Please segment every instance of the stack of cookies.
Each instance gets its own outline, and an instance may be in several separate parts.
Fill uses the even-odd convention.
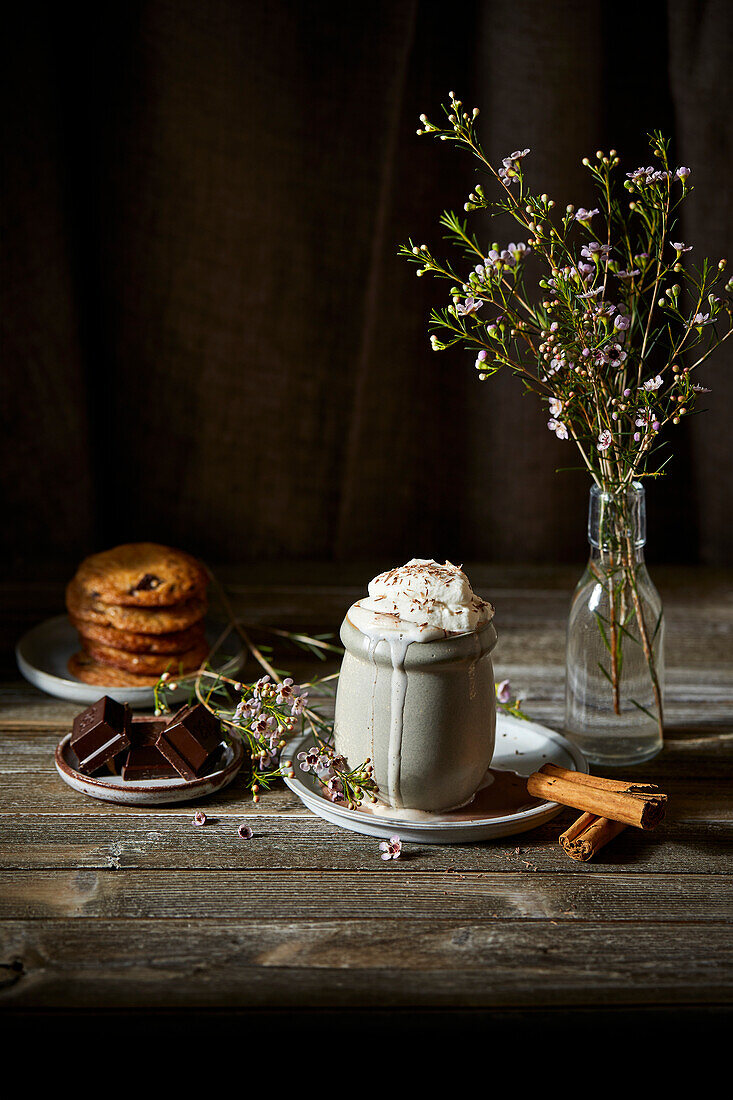
[[[120,546],[85,559],[67,588],[66,599],[70,619],[79,632],[82,650],[69,660],[69,673],[86,683],[113,686],[149,686],[156,683],[163,671],[178,676],[198,668],[208,656],[203,620],[207,607],[206,594],[208,579],[204,565],[185,552],[153,543],[134,543]]]

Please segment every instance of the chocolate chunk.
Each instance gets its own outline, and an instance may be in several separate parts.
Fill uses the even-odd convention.
[[[164,717],[141,717],[133,717],[130,734],[131,745],[122,765],[121,774],[124,781],[152,779],[178,778],[179,774],[159,751],[156,743],[162,729],[167,725],[168,719]]]
[[[156,780],[170,778],[179,778],[179,772],[164,758],[155,745],[144,746],[132,746],[129,750],[125,761],[122,766],[121,773],[123,781]]]
[[[199,703],[180,709],[160,733],[156,743],[158,749],[184,778],[191,780],[200,775],[206,764],[220,746],[222,738],[220,723],[204,705]]]
[[[130,736],[131,718],[129,706],[105,696],[74,718],[71,739],[71,746],[79,762],[79,770],[89,774],[99,769],[116,755],[130,746]]]
[[[146,573],[135,586],[130,589],[130,595],[137,591],[146,591],[156,589],[161,583],[161,579],[151,573]]]

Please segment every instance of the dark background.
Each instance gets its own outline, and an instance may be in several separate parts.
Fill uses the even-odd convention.
[[[429,307],[443,302],[447,286],[416,276],[395,251],[408,236],[440,245],[439,214],[446,207],[460,208],[476,178],[465,155],[414,134],[421,110],[435,117],[450,88],[481,109],[482,137],[493,158],[531,145],[530,178],[560,203],[594,204],[581,156],[615,145],[628,169],[649,160],[644,134],[656,126],[672,136],[674,163],[692,166],[695,186],[680,232],[698,257],[733,255],[731,101],[733,5],[727,0],[613,3],[573,0],[339,4],[218,0],[146,0],[96,5],[23,3],[5,26],[2,463],[5,504],[1,541],[6,570],[68,561],[116,542],[149,538],[181,545],[214,561],[384,558],[387,564],[415,555],[496,561],[581,561],[588,482],[582,474],[554,474],[576,457],[546,430],[544,409],[508,375],[479,386],[469,353],[432,353],[425,328]],[[733,562],[732,380],[729,344],[706,372],[710,411],[677,429],[670,476],[650,487],[650,556],[659,561]]]

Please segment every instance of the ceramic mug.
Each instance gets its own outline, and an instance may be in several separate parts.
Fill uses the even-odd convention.
[[[473,631],[430,641],[399,645],[398,637],[376,641],[355,627],[347,615],[339,632],[345,651],[336,696],[334,732],[336,749],[353,767],[371,758],[382,801],[395,808],[440,812],[469,803],[485,776],[494,752],[496,715],[494,675],[491,654],[498,638],[492,621]]]

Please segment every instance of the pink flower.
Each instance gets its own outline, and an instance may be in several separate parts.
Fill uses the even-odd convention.
[[[612,435],[609,429],[605,429],[600,434],[598,438],[597,447],[599,451],[605,451],[609,449],[612,443]]]
[[[277,723],[275,718],[271,716],[265,716],[263,715],[251,724],[250,728],[253,734],[258,737],[264,737],[270,734]]]
[[[238,828],[238,834],[240,838],[247,840],[252,838],[254,834],[252,829],[249,825],[242,823]]]
[[[654,379],[649,379],[643,383],[643,388],[648,391],[657,391],[663,384],[663,379],[661,375],[657,375]]]
[[[548,422],[547,427],[554,432],[559,439],[568,439],[568,429],[564,422],[551,418]]]
[[[256,699],[260,698],[264,689],[270,684],[270,675],[265,675],[259,679],[254,686],[253,690],[253,694]]]
[[[296,696],[299,689],[294,684],[292,678],[288,677],[277,686],[276,704],[280,705],[287,700],[291,700]]]
[[[291,715],[295,717],[302,714],[307,703],[308,697],[308,692],[302,692],[301,694],[294,697],[292,701],[291,710]]]
[[[549,402],[549,410],[553,418],[557,417],[562,413],[563,403],[558,399],[552,398]]]
[[[327,780],[325,787],[326,787],[326,795],[331,801],[336,803],[344,800],[344,791],[342,782],[338,777],[334,776]]]
[[[588,210],[582,207],[577,210],[575,214],[575,220],[582,222],[589,222],[593,217],[599,213],[598,207],[592,210]]]
[[[480,299],[476,299],[472,297],[467,297],[464,304],[457,302],[455,308],[457,316],[466,316],[475,312],[482,307],[483,303]]]
[[[315,771],[318,765],[320,754],[318,748],[312,747],[307,751],[302,751],[298,753],[297,758],[300,762],[300,769],[305,772],[309,772],[311,769]]]
[[[508,704],[511,700],[511,687],[509,679],[505,679],[496,686],[496,695],[497,701],[501,704]]]
[[[398,835],[393,835],[388,841],[382,841],[379,846],[381,853],[381,859],[385,861],[393,859],[400,859],[402,848],[402,844]]]
[[[193,823],[196,826],[201,826],[205,825],[207,820],[206,815],[203,811],[198,811],[194,814]]]
[[[660,426],[659,422],[656,418],[656,414],[652,408],[648,408],[640,411],[638,416],[635,421],[635,427],[646,428],[651,427],[654,432],[658,431]]]

